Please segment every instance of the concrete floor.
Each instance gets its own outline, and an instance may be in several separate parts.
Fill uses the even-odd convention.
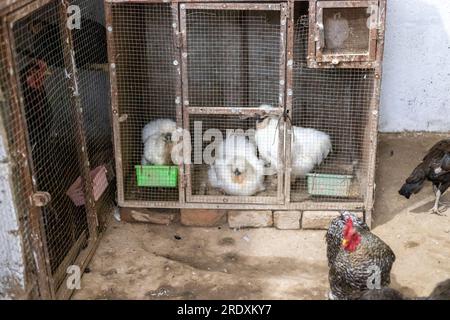
[[[74,295],[74,299],[325,299],[328,289],[327,268],[325,252],[324,231],[280,231],[273,228],[230,230],[226,226],[219,228],[189,228],[175,224],[167,227],[144,224],[121,223],[114,221],[106,232],[90,265],[90,272],[83,276],[80,290]],[[432,207],[434,197],[430,184],[417,195],[412,197],[409,201],[399,196],[397,192],[404,180],[430,147],[444,136],[427,134],[380,135],[378,158],[376,200],[373,231],[391,246],[397,257],[392,273],[392,286],[408,296],[423,296],[429,294],[437,283],[450,278],[450,209],[443,218],[425,212]],[[450,201],[450,191],[443,201]],[[178,241],[175,236],[182,237]]]

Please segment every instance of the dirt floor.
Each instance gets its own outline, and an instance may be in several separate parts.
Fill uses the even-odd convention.
[[[113,221],[106,233],[89,267],[91,271],[83,276],[80,290],[74,295],[74,299],[325,299],[328,291],[327,268],[325,252],[324,231],[282,231],[272,228],[231,230],[225,226],[218,228],[187,228],[177,224],[166,227],[146,224],[132,224]],[[376,199],[373,231],[391,246],[397,257],[392,273],[392,287],[409,296],[423,296],[429,294],[437,283],[450,278],[450,208],[443,217],[426,213],[433,205],[434,196],[431,185],[427,185],[419,194],[412,197],[409,201],[399,196],[397,192],[404,180],[422,158],[427,149],[444,136],[425,134],[415,134],[389,135],[380,135],[378,158]],[[442,200],[450,202],[450,193]]]

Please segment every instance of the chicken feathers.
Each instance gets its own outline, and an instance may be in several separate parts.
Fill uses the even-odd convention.
[[[244,136],[236,135],[230,135],[223,141],[219,145],[216,150],[214,163],[210,167],[208,173],[208,179],[211,186],[222,190],[227,194],[237,196],[250,196],[265,189],[264,184],[264,161],[258,159],[255,146],[251,141]]]
[[[375,280],[374,286],[379,281],[380,288],[388,286],[390,282],[390,272],[395,259],[395,255],[388,245],[370,231],[367,225],[361,220],[351,213],[345,212],[339,217],[334,219],[331,223],[326,235],[328,266],[329,264],[329,280],[331,291],[330,298],[344,300],[350,300],[359,298],[363,292],[367,290],[372,280]],[[351,218],[354,231],[360,235],[360,242],[354,251],[349,251],[343,248],[344,239],[343,237],[345,225]]]
[[[421,162],[413,171],[407,179],[399,191],[399,194],[409,199],[411,195],[419,192],[422,188],[426,180],[431,181],[436,188],[437,188],[435,205],[432,210],[435,213],[439,213],[439,208],[438,208],[440,196],[450,187],[450,139],[445,139],[440,141],[431,148]]]
[[[173,149],[172,135],[177,129],[175,121],[168,119],[157,119],[148,123],[142,130],[142,141],[144,145],[144,149],[141,164],[145,165],[149,164],[154,165],[169,165],[173,163],[172,158],[172,147]]]
[[[315,166],[320,165],[330,153],[332,148],[330,137],[325,133],[315,129],[292,126],[292,139],[291,143],[292,157],[292,166],[291,174],[295,177],[302,177],[311,172]],[[259,123],[256,128],[255,139],[260,156],[265,162],[275,173],[278,169],[278,151],[280,119],[274,116],[270,116]],[[266,110],[274,108],[267,105],[263,105],[259,107]]]

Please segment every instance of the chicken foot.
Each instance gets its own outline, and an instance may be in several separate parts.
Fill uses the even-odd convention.
[[[430,213],[439,215],[440,216],[444,216],[443,212],[446,211],[447,208],[445,206],[439,207],[440,202],[440,198],[442,194],[439,188],[437,188],[437,190],[435,194],[436,196],[435,203],[433,207],[430,211]]]

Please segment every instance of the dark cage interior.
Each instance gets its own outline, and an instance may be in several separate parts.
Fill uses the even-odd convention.
[[[280,11],[224,10],[214,10],[186,9],[186,23],[188,66],[188,97],[189,107],[225,107],[236,108],[251,107],[255,108],[264,103],[275,107],[279,106],[280,55],[282,44],[280,37]]]
[[[367,7],[361,7],[359,8],[323,8],[323,18],[325,39],[324,48],[324,54],[347,54],[366,53],[369,49],[369,35],[368,19],[371,17]]]
[[[67,269],[72,264],[83,265],[84,261],[79,260],[84,249],[93,249],[93,241],[105,225],[115,197],[114,164],[112,149],[112,131],[110,119],[109,77],[107,72],[107,52],[103,5],[102,1],[79,0],[63,2],[42,0],[33,2],[8,16],[10,22],[9,41],[12,50],[10,58],[1,65],[8,65],[16,72],[10,79],[7,91],[13,98],[3,112],[11,149],[14,154],[26,152],[27,162],[14,156],[17,185],[16,195],[23,213],[22,226],[25,233],[34,232],[42,243],[34,242],[38,238],[33,238],[33,259],[39,259],[38,251],[45,262],[35,276],[44,280],[48,276],[48,289],[40,288],[42,296],[53,297],[67,289],[63,284]],[[80,28],[66,28],[69,15],[67,9],[69,5],[76,5],[80,8],[81,18]],[[36,194],[46,199],[41,204],[30,202],[30,198],[36,199]],[[32,177],[28,185],[26,177],[29,173]]]

